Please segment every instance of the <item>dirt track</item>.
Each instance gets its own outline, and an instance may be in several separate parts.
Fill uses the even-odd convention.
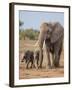
[[[63,77],[64,75],[64,54],[62,50],[62,52],[60,62],[60,67],[55,69],[46,69],[45,65],[46,67],[46,60],[44,57],[43,64],[43,68],[41,69],[35,70],[37,69],[25,69],[25,63],[22,63],[21,60],[23,56],[25,50],[29,49],[30,50],[34,50],[34,49],[33,45],[37,42],[35,41],[31,41],[29,40],[23,41],[24,40],[20,41],[20,45],[19,49],[20,47],[19,51],[20,55],[19,53],[20,60],[19,71],[19,79],[24,79],[37,78],[45,78],[49,77],[47,78],[56,77]]]

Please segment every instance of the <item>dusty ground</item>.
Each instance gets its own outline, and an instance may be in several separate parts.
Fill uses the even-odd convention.
[[[43,64],[43,68],[41,69],[35,70],[37,69],[25,69],[25,63],[21,62],[22,56],[23,58],[24,51],[28,50],[26,49],[33,50],[35,49],[34,45],[36,42],[37,41],[27,40],[21,40],[20,43],[19,49],[20,47],[19,52],[20,63],[19,68],[19,79],[24,79],[37,78],[45,78],[49,77],[47,78],[54,77],[63,77],[64,75],[64,54],[62,50],[62,52],[60,62],[60,67],[55,69],[46,69],[46,61],[47,61],[45,57],[47,56],[44,57]]]

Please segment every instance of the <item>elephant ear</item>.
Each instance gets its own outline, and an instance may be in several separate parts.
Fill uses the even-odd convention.
[[[60,38],[64,36],[64,30],[62,26],[60,25],[62,24],[56,23],[55,23],[53,27],[53,29],[51,39],[51,43],[53,43],[57,42]]]

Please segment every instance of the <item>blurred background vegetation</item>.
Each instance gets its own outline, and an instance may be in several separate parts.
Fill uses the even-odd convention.
[[[19,32],[19,39],[22,40],[30,39],[31,40],[37,40],[39,35],[39,31],[32,28],[24,29],[22,29],[20,28]],[[19,22],[19,27],[20,27],[24,24],[24,22],[20,21]]]

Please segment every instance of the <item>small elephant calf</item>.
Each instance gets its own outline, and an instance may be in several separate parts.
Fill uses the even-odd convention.
[[[25,60],[26,65],[26,69],[28,69],[29,67],[29,63],[31,63],[31,67],[30,68],[35,67],[33,68],[38,68],[39,64],[39,56],[40,52],[41,51],[37,50],[35,52],[28,50],[24,53],[24,55],[21,62],[24,62]],[[42,57],[43,59],[43,54]]]
[[[31,63],[31,67],[30,68],[34,67],[34,62],[33,64],[34,60],[34,52],[29,50],[27,50],[24,54],[24,55],[21,62],[24,62],[25,60],[26,66],[27,70],[30,62]]]

